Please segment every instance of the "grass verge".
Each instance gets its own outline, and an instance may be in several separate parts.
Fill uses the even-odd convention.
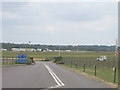
[[[118,86],[118,75],[116,75],[116,81],[114,84],[113,80],[114,82],[114,73],[112,69],[106,70],[108,69],[100,69],[102,68],[98,69],[97,70],[96,74],[97,74],[95,77],[94,69],[92,68],[86,68],[84,73],[83,71],[83,68],[79,67],[76,68],[76,66],[72,66],[72,67],[69,65],[62,65],[64,64],[60,65],[66,68],[68,68],[78,73],[86,75],[88,77],[93,78],[100,81],[108,84],[112,87],[113,87],[117,88]],[[118,74],[118,71],[117,72]]]
[[[0,63],[1,68],[3,66],[16,66],[27,65],[25,64],[20,64],[10,63],[6,63],[4,64]]]

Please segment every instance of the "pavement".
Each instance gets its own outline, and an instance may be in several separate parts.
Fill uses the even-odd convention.
[[[36,63],[37,64],[33,65],[15,66],[5,67],[2,68],[2,88],[41,88],[45,89],[60,88],[115,88],[105,83],[86,76],[82,74],[76,73],[75,72],[71,70],[56,64],[52,63],[53,62],[36,61]]]

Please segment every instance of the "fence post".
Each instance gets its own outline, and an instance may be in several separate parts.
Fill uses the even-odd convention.
[[[71,59],[69,55],[68,64],[67,62],[68,66],[71,64]]]
[[[85,64],[83,64],[83,72],[85,72]]]
[[[96,75],[96,65],[94,65],[95,73],[95,77]]]
[[[77,70],[77,66],[78,66],[76,62],[76,68]]]
[[[116,67],[113,67],[114,75],[114,84],[116,81]]]
[[[71,69],[72,67],[72,60],[71,62]]]

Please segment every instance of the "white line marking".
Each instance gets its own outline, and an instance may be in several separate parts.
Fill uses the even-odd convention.
[[[51,71],[57,79],[61,84],[61,86],[64,86],[64,83],[59,79],[55,73],[51,70]]]
[[[57,80],[56,78],[51,71],[47,65],[45,65],[45,66],[54,79],[55,81],[58,85],[58,86],[62,86],[61,85]]]
[[[54,85],[56,86],[48,87],[49,88],[57,88],[61,86],[58,85]]]
[[[58,77],[50,68],[50,67],[46,65],[43,63],[44,64],[46,68],[49,72],[57,84],[57,85],[50,87],[48,88],[54,88],[61,87],[65,85]]]

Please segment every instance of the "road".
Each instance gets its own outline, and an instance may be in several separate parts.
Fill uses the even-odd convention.
[[[111,88],[111,86],[106,84],[102,82],[88,77],[82,74],[76,73],[71,70],[66,68],[59,65],[53,64],[52,62],[48,62],[36,61],[36,63],[37,64],[33,65],[17,66],[3,67],[2,74],[2,88]]]

